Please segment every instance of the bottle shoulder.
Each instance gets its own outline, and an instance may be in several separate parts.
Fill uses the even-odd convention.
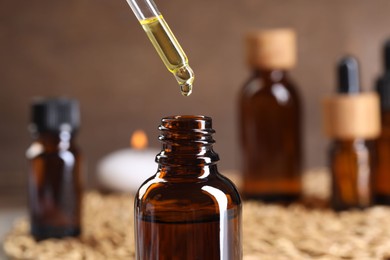
[[[27,159],[47,158],[48,157],[57,157],[61,158],[65,155],[66,156],[72,155],[70,156],[78,157],[80,154],[79,148],[76,145],[72,144],[66,145],[60,146],[62,145],[52,146],[44,145],[43,143],[36,141],[31,144],[27,149],[25,154]]]
[[[289,104],[300,104],[300,95],[298,89],[294,83],[288,79],[276,82],[268,81],[256,76],[253,76],[247,80],[241,90],[240,97],[242,101],[259,100],[272,100],[282,105]]]
[[[237,206],[241,204],[241,198],[236,188],[232,182],[225,177],[219,174],[214,174],[206,178],[181,181],[179,180],[159,179],[157,174],[144,182],[139,189],[136,196],[136,201],[140,204],[157,205],[163,204],[168,208],[170,207],[175,208],[179,205],[181,205],[182,209],[205,208],[212,207],[220,203],[225,204],[228,208]]]
[[[352,140],[334,140],[331,144],[329,149],[330,153],[334,155],[334,156],[341,155],[346,154],[344,155],[353,154],[368,153],[373,150],[375,146],[375,142],[371,140],[361,139],[354,139]]]
[[[381,137],[390,138],[390,111],[386,110],[382,108],[381,115],[381,122],[382,130]]]

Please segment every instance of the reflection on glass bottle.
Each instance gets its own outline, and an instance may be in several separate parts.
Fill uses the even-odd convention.
[[[373,200],[373,177],[375,173],[375,151],[372,140],[378,136],[380,130],[379,109],[379,103],[378,96],[373,93],[361,93],[360,90],[358,64],[355,58],[349,57],[342,59],[338,66],[338,77],[339,85],[337,90],[338,94],[331,97],[327,97],[324,101],[324,119],[325,131],[329,137],[333,139],[329,152],[329,160],[332,177],[331,204],[332,208],[336,210],[345,210],[351,208],[364,208],[370,206]]]
[[[243,154],[242,158],[243,170],[243,183],[241,191],[245,199],[258,199],[270,202],[290,202],[298,199],[302,193],[301,172],[301,104],[298,91],[288,76],[288,71],[295,66],[296,54],[296,43],[294,31],[287,29],[278,29],[261,31],[249,34],[247,38],[247,60],[254,73],[242,89],[239,98],[239,127]]]
[[[31,226],[31,234],[38,240],[49,238],[60,238],[68,236],[78,236],[80,233],[80,218],[81,196],[82,189],[80,167],[80,155],[78,149],[75,144],[75,134],[79,127],[79,116],[78,103],[74,100],[61,98],[53,99],[39,100],[32,105],[32,119],[31,130],[34,137],[34,141],[28,149],[26,154],[29,161],[29,174],[28,178],[29,196],[29,206]]]
[[[158,169],[157,174],[147,180],[139,189],[135,202],[136,259],[188,259],[242,259],[241,238],[241,202],[240,197],[234,185],[226,178],[219,173],[216,164],[219,158],[212,148],[214,141],[212,137],[214,131],[211,124],[211,118],[200,116],[175,116],[162,119],[160,140],[162,144],[162,150],[157,156]]]

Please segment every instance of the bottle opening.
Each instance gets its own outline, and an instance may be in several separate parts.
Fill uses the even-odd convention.
[[[212,120],[210,117],[199,115],[178,115],[174,116],[169,116],[162,119],[162,123],[161,127],[168,128],[166,129],[187,130],[204,130],[208,129],[212,130]]]
[[[156,161],[161,164],[180,165],[194,165],[214,163],[219,160],[218,155],[212,150],[212,146],[215,142],[212,136],[215,132],[212,128],[212,120],[210,117],[198,115],[178,115],[174,116],[163,117],[159,128],[160,132],[159,140],[162,142],[162,152],[157,156]]]

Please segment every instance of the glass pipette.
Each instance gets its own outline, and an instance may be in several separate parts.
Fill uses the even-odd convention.
[[[186,55],[161,14],[152,0],[127,0],[127,1],[138,20],[167,68],[175,77],[180,86],[182,95],[187,96],[191,95],[194,78],[194,74],[188,63],[188,59]]]

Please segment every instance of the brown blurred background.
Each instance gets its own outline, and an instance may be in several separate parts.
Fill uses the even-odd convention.
[[[80,100],[82,112],[82,129],[78,139],[88,163],[88,179],[93,186],[96,162],[106,154],[117,149],[127,147],[131,133],[137,129],[144,129],[149,137],[151,146],[159,148],[157,127],[162,116],[174,114],[204,114],[213,117],[217,143],[216,148],[222,159],[219,164],[221,169],[238,169],[240,162],[240,149],[237,141],[236,106],[237,93],[250,72],[245,66],[242,39],[246,31],[257,28],[282,27],[291,27],[297,30],[299,41],[299,64],[291,74],[299,86],[305,108],[304,143],[306,168],[325,166],[326,141],[321,134],[320,98],[334,90],[334,66],[339,57],[347,53],[357,55],[361,62],[363,87],[367,90],[372,88],[375,79],[381,71],[382,64],[380,53],[383,41],[390,36],[390,0],[315,0],[163,0],[156,0],[157,4],[188,56],[196,75],[194,92],[189,98],[182,97],[173,76],[166,70],[125,0],[37,0],[33,1],[17,0],[0,0],[0,194],[23,192],[26,178],[26,162],[24,153],[31,140],[27,128],[29,120],[29,104],[33,96],[51,96],[66,95]]]

